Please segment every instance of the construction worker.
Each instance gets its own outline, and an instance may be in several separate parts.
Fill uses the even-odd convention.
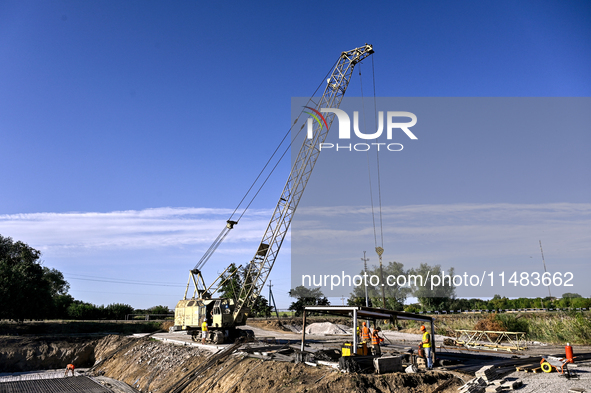
[[[432,369],[432,360],[431,353],[432,355],[431,348],[431,338],[430,333],[426,331],[426,328],[423,324],[420,328],[421,332],[423,333],[422,340],[421,344],[424,351],[427,362],[427,369],[430,370]]]
[[[370,329],[367,327],[367,323],[365,322],[363,322],[363,326],[361,330],[361,335],[362,341],[370,342],[371,333]]]
[[[385,340],[379,336],[379,332],[382,330],[378,327],[377,327],[373,330],[372,335],[372,340],[373,354],[376,356],[381,356],[381,351],[380,344]]]
[[[202,344],[205,344],[208,332],[208,328],[206,319],[204,319],[202,323]]]
[[[360,327],[361,326],[357,325],[356,330],[357,337],[360,339],[361,337],[361,332]]]
[[[68,376],[68,373],[71,369],[72,375],[73,376],[75,376],[75,372],[74,370],[75,368],[73,364],[68,364],[65,370],[64,378]]]

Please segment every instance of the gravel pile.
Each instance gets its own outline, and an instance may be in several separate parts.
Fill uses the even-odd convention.
[[[311,324],[306,327],[306,334],[318,335],[335,334],[352,334],[352,329],[344,325],[329,323],[331,322],[324,322],[322,323],[315,323]]]

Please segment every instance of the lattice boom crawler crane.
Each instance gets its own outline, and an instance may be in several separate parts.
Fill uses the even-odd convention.
[[[252,331],[236,329],[236,327],[245,325],[251,309],[264,286],[276,259],[302,195],[320,152],[318,147],[325,139],[335,116],[332,112],[325,115],[327,127],[315,123],[312,139],[305,139],[294,162],[286,184],[259,246],[253,258],[246,268],[246,275],[236,298],[216,298],[212,297],[232,275],[223,276],[230,270],[231,265],[207,288],[201,273],[201,267],[237,222],[228,220],[227,225],[199,263],[191,271],[184,297],[178,303],[175,309],[175,324],[170,331],[186,330],[194,335],[200,332],[202,321],[206,319],[209,329],[209,340],[215,343],[221,343],[233,340],[240,335],[252,335]],[[315,104],[316,110],[323,108],[339,108],[356,64],[374,53],[372,46],[367,44],[361,47],[342,53],[328,80],[323,95]],[[193,297],[186,298],[191,281],[194,286]]]

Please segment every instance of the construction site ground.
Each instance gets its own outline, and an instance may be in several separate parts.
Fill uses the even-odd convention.
[[[111,391],[125,393],[136,391],[160,393],[187,392],[329,392],[400,392],[404,393],[433,392],[459,392],[458,388],[474,377],[475,370],[491,363],[508,381],[520,379],[523,383],[522,392],[567,392],[572,388],[581,388],[591,392],[591,354],[591,348],[575,346],[575,355],[584,354],[571,369],[577,377],[569,380],[555,372],[547,374],[538,371],[540,356],[564,354],[564,346],[529,345],[529,349],[516,353],[477,352],[441,345],[444,337],[436,336],[437,350],[445,365],[434,370],[411,374],[400,372],[377,375],[372,372],[344,373],[336,369],[338,350],[352,336],[341,334],[306,334],[306,351],[321,354],[315,362],[295,363],[292,349],[300,348],[301,336],[295,323],[287,327],[268,321],[257,321],[245,328],[253,330],[258,341],[244,344],[229,352],[230,344],[217,345],[196,343],[184,332],[129,336],[111,335],[104,337],[20,337],[10,336],[0,337],[0,381],[0,393],[4,382],[36,378],[34,370],[53,369],[53,376],[63,378],[63,366],[74,361],[90,370],[77,369],[77,375],[87,375]],[[384,331],[386,342],[382,348],[384,355],[403,353],[416,348],[421,335],[406,332]],[[338,323],[319,328],[329,331],[338,331]],[[44,371],[45,378],[51,377],[51,371]],[[529,371],[516,371],[518,365]],[[178,383],[187,381],[181,391]]]

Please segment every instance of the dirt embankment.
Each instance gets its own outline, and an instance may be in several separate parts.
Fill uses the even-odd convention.
[[[165,393],[180,380],[187,377],[213,354],[198,347],[174,345],[149,338],[136,338],[127,336],[111,335],[103,338],[75,337],[22,337],[8,336],[0,337],[0,372],[10,372],[61,368],[72,361],[77,367],[90,367],[97,363],[94,373],[124,382],[142,392]],[[408,393],[431,392],[438,386],[454,377],[450,374],[435,371],[418,374],[395,373],[383,375],[361,374],[344,374],[325,366],[312,367],[307,365],[237,356],[232,356],[209,368],[192,382],[184,391],[243,393],[255,391],[266,392],[315,392],[319,393],[338,392],[389,392]],[[456,380],[442,392],[455,392],[461,381]]]
[[[50,369],[65,368],[68,363],[72,363],[79,367],[90,367],[95,363],[94,350],[99,340],[98,338],[93,339],[78,337],[53,337],[49,336],[41,337],[28,337],[6,336],[0,338],[0,372],[17,372]]]
[[[315,367],[299,364],[234,356],[210,368],[186,387],[185,391],[244,393],[256,391],[261,392],[312,392],[323,393],[344,391],[349,392],[390,392],[407,393],[430,392],[443,383],[454,378],[451,374],[432,371],[427,373],[415,374],[397,373],[382,375],[343,374],[329,367],[320,366]],[[96,357],[98,362],[119,348],[124,348],[95,369],[98,374],[123,381],[143,392],[161,393],[166,391],[206,360],[211,354],[196,347],[183,347],[143,338],[131,343],[129,338],[110,336],[102,340],[96,348]],[[461,381],[457,380],[441,393],[456,391]]]

